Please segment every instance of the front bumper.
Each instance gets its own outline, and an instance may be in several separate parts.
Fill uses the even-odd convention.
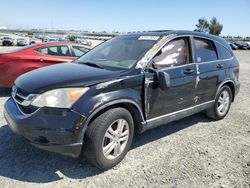
[[[86,118],[78,113],[68,109],[41,108],[34,112],[30,114],[23,114],[18,106],[11,97],[7,101],[4,106],[4,116],[9,126],[17,135],[21,135],[25,140],[29,142],[33,145],[39,148],[50,151],[74,157],[78,157],[80,155],[83,142],[81,135],[83,128],[84,123]]]

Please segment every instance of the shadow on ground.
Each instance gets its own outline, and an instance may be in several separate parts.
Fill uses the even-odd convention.
[[[0,97],[9,97],[11,93],[11,89],[4,88],[0,87]]]
[[[25,142],[18,136],[14,135],[7,125],[0,127],[0,176],[1,176],[21,181],[28,182],[44,183],[56,181],[63,178],[59,175],[62,174],[67,177],[75,179],[81,179],[99,174],[101,171],[87,163],[86,161],[81,162],[77,159],[66,157],[56,154],[37,149]],[[138,147],[161,138],[177,132],[184,129],[194,125],[199,122],[207,122],[211,120],[207,118],[202,114],[197,114],[190,117],[174,122],[168,124],[148,131],[140,135],[135,135],[135,137],[132,145],[132,149],[136,149]]]

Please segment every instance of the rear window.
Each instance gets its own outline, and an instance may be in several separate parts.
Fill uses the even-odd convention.
[[[79,46],[72,46],[72,49],[74,53],[75,58],[76,57],[80,57],[89,51],[89,50],[90,49]]]
[[[206,62],[211,61],[218,60],[218,57],[214,43],[212,41],[201,38],[194,38],[195,50],[196,50],[197,62]]]

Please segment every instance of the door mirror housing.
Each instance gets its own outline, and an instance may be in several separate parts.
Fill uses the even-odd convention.
[[[157,74],[158,79],[159,83],[161,89],[164,90],[168,89],[170,86],[170,75],[167,73],[163,71],[159,71]]]

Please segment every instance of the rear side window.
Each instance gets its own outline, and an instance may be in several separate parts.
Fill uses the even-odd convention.
[[[89,50],[90,49],[79,46],[72,46],[72,49],[74,53],[75,58],[76,57],[80,57],[89,51]]]
[[[52,47],[47,47],[35,49],[39,52],[46,55],[57,56],[71,56],[68,46],[50,46]]]
[[[195,50],[196,50],[197,62],[206,62],[211,61],[218,60],[218,57],[215,46],[213,42],[209,40],[198,38],[194,38]]]

